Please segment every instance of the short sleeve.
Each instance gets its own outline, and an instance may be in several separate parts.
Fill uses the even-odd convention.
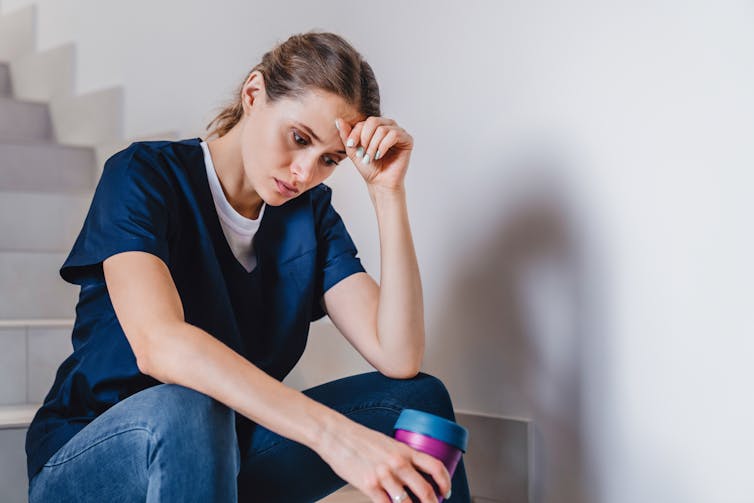
[[[174,192],[164,172],[160,172],[158,157],[147,152],[146,148],[136,143],[107,159],[82,228],[69,255],[60,270],[61,277],[68,282],[82,285],[87,279],[102,278],[102,262],[110,256],[127,251],[141,251],[151,253],[169,264],[168,229],[172,203],[175,199]]]
[[[357,256],[357,250],[340,216],[331,204],[332,190],[325,185],[321,184],[313,189],[313,200],[316,218],[318,267],[316,285],[317,292],[314,305],[313,316],[314,320],[324,317],[325,313],[320,303],[322,297],[326,291],[343,279],[351,275],[365,270],[360,260]]]

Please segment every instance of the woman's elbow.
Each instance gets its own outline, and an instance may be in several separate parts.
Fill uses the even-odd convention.
[[[394,379],[412,379],[417,376],[420,371],[420,365],[415,365],[411,366],[407,366],[402,368],[385,368],[379,369],[381,373],[387,377]]]

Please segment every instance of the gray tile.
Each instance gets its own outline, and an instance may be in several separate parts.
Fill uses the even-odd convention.
[[[0,235],[4,237],[0,243],[0,249],[10,251],[16,250],[31,251],[52,251],[69,252],[83,224],[91,199],[90,195],[80,195],[56,193],[6,192],[0,190]]]
[[[65,282],[59,275],[59,269],[66,257],[66,253],[18,252],[0,252],[0,319],[31,319],[70,318],[74,315],[80,287]]]
[[[0,375],[0,405],[23,404],[26,400],[26,359],[27,355],[26,340],[26,328],[0,328]]]
[[[462,413],[456,413],[456,421],[469,430],[469,444],[464,460],[472,494],[478,502],[492,501],[506,503],[526,503],[528,499],[528,475],[529,457],[528,450],[529,424],[524,421]]]
[[[123,87],[113,87],[80,94],[56,96],[56,99],[50,101],[50,115],[55,126],[56,138],[60,143],[75,145],[95,145],[107,142],[113,142],[124,137],[122,124],[124,96]]]
[[[26,429],[0,429],[0,501],[4,503],[27,503],[28,483],[26,472],[26,458],[24,445],[25,441]]]
[[[29,360],[28,391],[28,403],[41,403],[48,392],[54,380],[57,369],[64,359],[72,353],[71,328],[28,328],[28,356]]]
[[[46,104],[19,101],[4,97],[0,97],[0,138],[8,140],[40,140],[49,141],[53,140],[52,125],[48,108]]]
[[[74,191],[92,194],[97,180],[94,149],[59,145],[50,143],[14,142],[3,141],[0,136],[0,190],[68,192]]]

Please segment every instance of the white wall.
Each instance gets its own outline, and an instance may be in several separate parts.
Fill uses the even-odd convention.
[[[78,92],[122,84],[126,91],[126,135],[133,136],[172,129],[195,136],[267,48],[292,33],[316,27],[336,31],[350,39],[371,61],[382,86],[384,110],[415,135],[416,147],[408,182],[412,223],[424,281],[429,332],[425,370],[444,378],[459,408],[533,419],[537,425],[535,502],[746,502],[754,492],[750,453],[754,450],[754,404],[750,398],[754,372],[754,274],[751,224],[754,157],[754,5],[751,1],[615,3],[578,1],[492,2],[312,2],[39,0],[39,49],[74,40],[78,48]],[[365,190],[353,171],[344,166],[333,180],[337,201],[370,271],[379,274],[377,229]],[[2,0],[2,13],[32,3],[26,0]],[[353,352],[345,362],[333,362],[331,369],[359,367]]]

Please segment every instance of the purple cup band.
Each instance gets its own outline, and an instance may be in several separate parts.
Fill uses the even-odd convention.
[[[434,438],[422,434],[400,429],[395,430],[394,438],[410,446],[415,449],[430,455],[442,461],[452,478],[455,469],[462,455],[462,451],[456,447]]]

